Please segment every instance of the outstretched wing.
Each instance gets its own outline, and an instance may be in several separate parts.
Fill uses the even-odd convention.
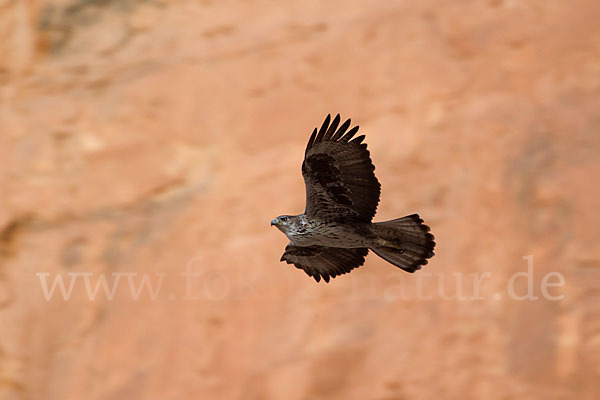
[[[296,246],[291,243],[287,245],[281,261],[285,261],[289,264],[294,264],[297,268],[302,269],[310,276],[314,278],[318,283],[322,277],[327,282],[332,278],[350,272],[351,270],[363,265],[365,257],[368,252],[368,248],[354,248],[348,249],[318,246],[310,246],[304,247]]]
[[[368,222],[374,217],[379,200],[380,192],[380,185],[374,174],[374,167],[370,159],[370,155],[366,144],[361,144],[364,138],[364,134],[352,139],[358,130],[358,126],[347,131],[351,122],[350,118],[339,127],[340,115],[338,114],[330,124],[331,116],[327,116],[319,131],[315,128],[311,136],[306,149],[302,170],[306,188],[306,205],[305,214],[310,217],[323,217],[333,219],[341,219],[352,218]]]

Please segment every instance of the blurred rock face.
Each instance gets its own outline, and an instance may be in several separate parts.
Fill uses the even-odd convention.
[[[596,399],[600,394],[600,252],[599,248],[600,104],[600,7],[595,1],[393,1],[368,4],[358,1],[68,1],[4,1],[0,6],[0,399],[477,399]],[[366,136],[383,190],[377,221],[419,212],[437,236],[436,256],[420,274],[407,275],[370,254],[365,266],[328,284],[316,284],[300,270],[278,262],[287,240],[268,223],[276,215],[302,212],[305,194],[299,168],[309,133],[329,112],[352,118]]]

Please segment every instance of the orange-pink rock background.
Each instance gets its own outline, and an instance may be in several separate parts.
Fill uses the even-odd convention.
[[[293,399],[597,399],[600,395],[600,6],[595,0],[336,1],[232,1],[0,0],[0,399]],[[370,254],[365,266],[328,284],[317,284],[300,271],[279,261],[287,240],[268,223],[276,215],[303,211],[305,194],[299,167],[309,133],[329,112],[352,118],[365,133],[383,190],[377,220],[419,212],[436,234],[436,256],[420,274],[408,275]],[[57,292],[46,302],[38,273],[48,273],[48,279],[75,273],[92,273],[93,284],[103,273],[112,283],[114,273],[146,274],[154,284],[164,276],[156,301],[144,293],[135,301],[124,277],[111,301],[102,291],[91,301],[81,280],[66,301]],[[527,255],[533,255],[535,301],[509,299],[507,283],[514,273],[527,271]],[[544,275],[561,272],[566,284],[549,290],[559,301],[544,299],[539,289]],[[185,265],[198,275],[191,280],[194,299],[186,299]],[[476,301],[472,274],[486,274]],[[517,293],[526,293],[526,279],[518,279]],[[458,289],[470,298],[450,298]]]

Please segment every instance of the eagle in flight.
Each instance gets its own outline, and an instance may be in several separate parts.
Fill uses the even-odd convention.
[[[332,121],[329,114],[319,130],[315,128],[307,144],[302,169],[306,190],[306,200],[305,213],[298,215],[281,215],[270,222],[286,235],[290,241],[281,259],[303,270],[318,282],[323,278],[326,282],[339,275],[347,273],[363,264],[369,249],[388,262],[410,273],[417,271],[434,255],[435,242],[429,228],[417,214],[383,222],[372,223],[380,197],[380,184],[375,176],[367,145],[362,143],[364,135],[353,138],[359,129],[358,125],[349,130],[351,122],[350,118],[340,125],[339,113]]]

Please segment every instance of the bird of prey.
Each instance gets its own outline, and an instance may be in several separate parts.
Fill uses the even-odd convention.
[[[364,135],[353,138],[358,131],[358,125],[349,130],[351,122],[350,118],[340,125],[340,114],[332,120],[328,114],[319,130],[314,129],[306,147],[302,170],[306,191],[306,204],[304,213],[299,215],[281,215],[270,222],[286,235],[290,241],[280,261],[293,264],[318,282],[323,278],[326,282],[339,275],[347,273],[363,264],[369,249],[388,262],[410,273],[417,271],[434,255],[434,237],[417,213],[389,221],[372,223],[379,202],[380,184],[375,176],[367,145],[362,143]]]

